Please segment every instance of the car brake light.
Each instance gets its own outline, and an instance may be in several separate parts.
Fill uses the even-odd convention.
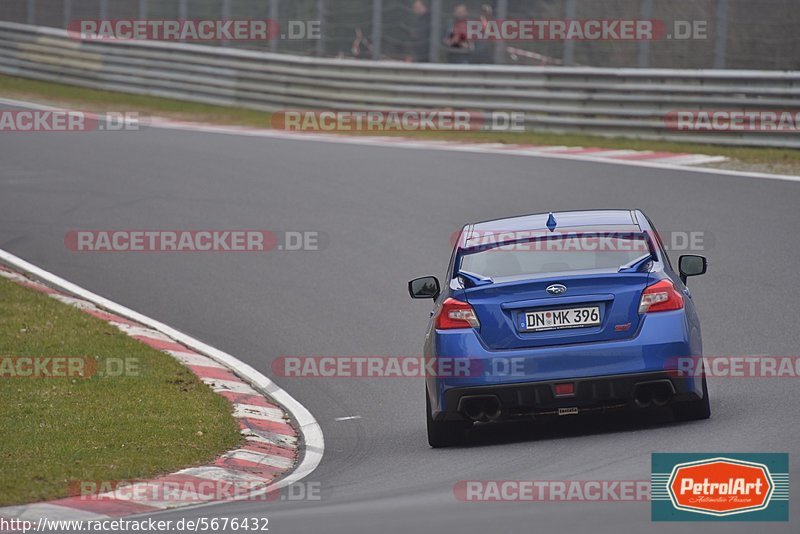
[[[448,298],[444,301],[435,321],[435,329],[442,329],[471,328],[476,328],[480,326],[478,319],[472,307],[467,303],[452,298]]]
[[[683,297],[675,288],[672,282],[668,279],[664,279],[650,286],[646,287],[642,294],[639,307],[639,314],[681,309],[685,306]]]

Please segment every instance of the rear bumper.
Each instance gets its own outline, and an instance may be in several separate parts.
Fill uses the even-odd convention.
[[[558,408],[577,408],[577,413],[605,412],[635,407],[634,394],[637,387],[648,384],[670,382],[674,391],[668,402],[679,402],[697,400],[703,394],[693,388],[693,379],[688,379],[666,372],[636,373],[620,375],[553,381],[465,387],[448,389],[445,395],[445,406],[453,407],[452,411],[438,413],[437,419],[464,419],[463,408],[467,399],[482,398],[488,396],[497,398],[503,419],[559,415]],[[556,396],[555,384],[572,383],[574,387],[574,394],[567,396]]]
[[[691,331],[683,309],[644,316],[637,334],[628,340],[501,351],[492,351],[483,346],[473,329],[436,331],[426,355],[430,358],[469,359],[469,368],[482,370],[465,376],[427,377],[427,384],[434,418],[458,417],[458,402],[466,394],[494,394],[512,407],[544,411],[564,406],[600,406],[605,403],[631,400],[633,388],[638,381],[669,378],[675,390],[675,401],[702,397],[701,377],[679,377],[669,371],[676,369],[678,358],[702,355],[699,331]],[[554,399],[554,383],[575,382],[575,397],[568,399]]]

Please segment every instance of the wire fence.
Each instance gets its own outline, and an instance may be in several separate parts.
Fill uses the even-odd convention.
[[[216,19],[268,19],[278,22],[282,35],[268,40],[215,42],[211,44],[312,56],[431,62],[622,67],[795,70],[800,68],[800,10],[794,0],[381,0],[1,0],[0,20],[63,28],[72,21],[88,19]],[[550,35],[545,39],[542,34],[512,40],[472,38],[461,31],[465,22],[476,22],[483,31],[494,21],[537,21],[586,27],[586,21],[621,21],[654,21],[667,31],[656,38],[629,39]],[[291,23],[318,23],[320,35],[286,39],[284,33]],[[695,31],[686,39],[677,38],[678,27]]]

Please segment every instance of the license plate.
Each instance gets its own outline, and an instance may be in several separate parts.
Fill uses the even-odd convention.
[[[525,325],[523,330],[531,332],[559,329],[595,326],[600,325],[600,315],[598,306],[552,310],[531,311],[525,313]]]

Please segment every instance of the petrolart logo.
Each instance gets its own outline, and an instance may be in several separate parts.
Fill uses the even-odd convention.
[[[652,521],[788,521],[789,476],[788,471],[788,453],[713,453],[694,454],[672,453],[653,453],[652,458],[651,485],[652,489]]]

